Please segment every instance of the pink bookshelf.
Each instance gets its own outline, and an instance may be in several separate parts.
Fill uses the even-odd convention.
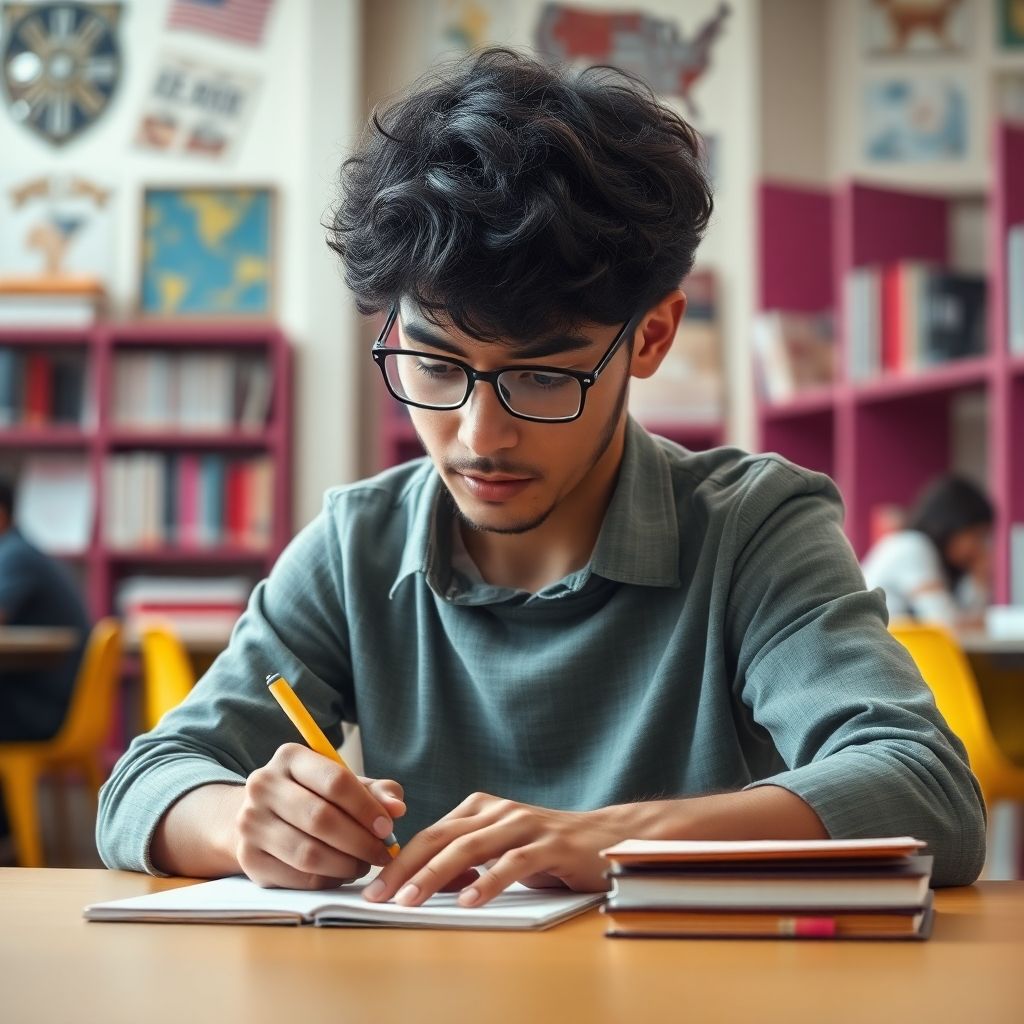
[[[998,125],[995,135],[993,179],[986,197],[989,228],[988,350],[984,355],[951,362],[911,374],[883,374],[871,380],[850,380],[846,372],[845,282],[853,269],[907,260],[925,260],[947,265],[951,262],[951,219],[962,196],[909,191],[858,183],[823,189],[775,182],[763,183],[759,191],[758,309],[809,313],[832,308],[836,316],[837,380],[832,388],[802,395],[780,407],[758,402],[759,447],[779,452],[798,463],[834,476],[847,505],[846,531],[859,556],[869,547],[872,511],[879,505],[908,505],[928,479],[950,469],[953,462],[953,406],[965,394],[984,396],[988,488],[998,510],[995,544],[995,600],[1009,599],[1009,539],[1011,524],[1024,522],[1024,463],[1014,453],[1015,439],[1024,438],[1024,357],[1009,355],[1007,312],[1007,231],[1024,220],[1024,190],[1012,184],[1024,180],[1024,128]]]
[[[83,426],[45,425],[0,427],[0,457],[65,450],[86,460],[92,478],[95,508],[93,538],[87,552],[61,555],[80,570],[91,612],[96,618],[113,610],[116,583],[129,573],[166,572],[194,576],[226,571],[247,573],[257,578],[266,574],[291,536],[291,352],[284,335],[271,323],[214,323],[129,322],[100,324],[77,331],[55,331],[0,329],[0,347],[31,350],[71,347],[82,349],[86,362],[85,382],[93,412]],[[138,451],[218,453],[241,457],[265,454],[273,464],[274,480],[270,543],[258,550],[238,546],[198,547],[173,546],[126,550],[110,547],[103,536],[107,496],[103,478],[109,455]],[[113,366],[120,351],[155,351],[250,352],[266,359],[270,367],[271,395],[266,425],[259,431],[207,431],[126,429],[113,422]]]

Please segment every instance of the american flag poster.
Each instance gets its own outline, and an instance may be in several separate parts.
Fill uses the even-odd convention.
[[[172,0],[167,23],[169,28],[194,30],[217,35],[250,45],[257,45],[261,43],[267,16],[274,0]]]

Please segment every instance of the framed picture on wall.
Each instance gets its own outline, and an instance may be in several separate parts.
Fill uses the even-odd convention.
[[[863,98],[864,151],[867,160],[885,162],[922,162],[963,159],[968,145],[966,92],[961,82],[950,77],[930,78],[893,78],[866,82]]]
[[[938,55],[962,53],[968,48],[970,41],[969,4],[964,0],[861,0],[862,35],[865,53],[873,56]]]
[[[271,187],[247,185],[188,186],[176,187],[147,187],[143,196],[141,223],[139,314],[164,318],[271,318],[275,311],[275,192]]]

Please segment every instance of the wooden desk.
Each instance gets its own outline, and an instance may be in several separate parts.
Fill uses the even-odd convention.
[[[0,626],[0,669],[34,667],[41,667],[58,661],[77,648],[81,638],[80,632],[72,628],[21,626]]]
[[[1014,658],[1018,664],[1024,662],[1024,638],[1003,639],[995,638],[983,632],[966,632],[959,635],[958,639],[964,651],[969,655],[1005,656]]]
[[[540,934],[220,925],[85,923],[80,912],[86,903],[143,893],[183,883],[103,870],[0,869],[0,1017],[37,1024],[95,1021],[130,1024],[213,1020],[242,1024],[336,1020],[361,1024],[456,1024],[565,1024],[569,1022],[704,1021],[812,1024],[876,1021],[1019,1023],[1024,1013],[1024,883],[996,882],[937,893],[934,936],[926,942],[611,940],[603,937],[604,923],[596,911]]]

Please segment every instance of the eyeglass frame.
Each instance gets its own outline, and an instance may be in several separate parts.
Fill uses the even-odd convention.
[[[385,342],[398,316],[399,307],[396,302],[392,307],[382,329],[371,350],[371,356],[380,370],[387,389],[393,398],[404,404],[430,411],[448,412],[462,408],[469,400],[478,381],[490,383],[501,405],[511,416],[531,422],[548,423],[568,423],[580,418],[584,410],[587,393],[598,381],[601,375],[629,333],[630,328],[635,328],[643,313],[636,313],[625,322],[594,369],[588,372],[541,364],[524,364],[505,366],[489,371],[479,371],[463,360],[453,356],[431,354],[417,349],[387,348]],[[396,393],[388,377],[385,358],[389,354],[422,356],[434,361],[443,362],[457,366],[467,375],[467,387],[463,398],[457,405],[435,406],[417,402]],[[512,371],[529,371],[563,375],[575,378],[580,386],[580,400],[578,410],[571,417],[545,418],[517,412],[508,405],[498,385],[500,375]]]

